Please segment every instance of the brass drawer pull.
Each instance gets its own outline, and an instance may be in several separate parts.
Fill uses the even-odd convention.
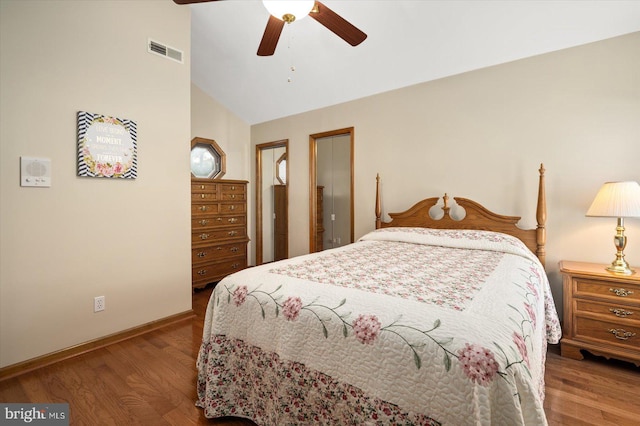
[[[210,235],[208,234],[203,234],[205,233],[201,234],[200,235],[201,240],[207,240],[205,239],[209,238]]]
[[[235,190],[237,188],[235,186],[231,186],[231,190]]]
[[[631,290],[627,290],[623,288],[610,288],[609,291],[613,293],[617,296],[624,297],[634,294],[635,293]]]
[[[238,232],[236,231],[229,231],[228,234],[230,236],[234,236],[238,234]]]
[[[220,246],[216,247],[216,250],[220,251],[221,249],[222,251],[222,247],[218,247]]]
[[[635,337],[636,333],[630,332],[625,331],[624,329],[609,329],[608,331],[612,333],[617,339],[622,340],[627,340],[631,337]]]
[[[634,313],[631,311],[627,311],[623,309],[619,308],[610,308],[609,311],[617,316],[617,317],[624,318],[632,315]]]
[[[231,209],[229,210],[233,210],[231,211],[235,210],[236,206],[235,205],[231,205],[229,208]]]
[[[198,252],[197,255],[198,257],[202,258],[206,256],[207,254],[207,252],[201,251],[202,252]]]
[[[205,189],[205,185],[201,185],[201,188],[199,189],[204,190]]]
[[[205,194],[201,194],[201,198],[204,199],[205,198]]]
[[[205,269],[201,270],[196,273],[201,276],[205,275],[207,274],[207,270]]]
[[[232,265],[232,269],[236,269],[239,268],[240,264],[239,263],[235,263],[233,264]]]
[[[234,253],[239,251],[239,248],[237,247],[233,247],[229,250],[232,252],[234,252]]]
[[[223,221],[222,220],[221,216],[220,218],[219,216],[216,220],[219,222]]]
[[[235,199],[236,197],[235,193],[234,195],[233,193],[231,196],[231,199]]]
[[[235,223],[239,220],[236,218],[230,218],[227,220],[231,223]]]
[[[205,211],[207,210],[207,206],[200,206],[198,209],[204,212]]]
[[[198,223],[204,226],[204,225],[208,224],[209,221],[205,219],[203,219],[198,222]]]

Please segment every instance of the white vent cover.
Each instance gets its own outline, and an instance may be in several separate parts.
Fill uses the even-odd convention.
[[[183,52],[165,45],[159,42],[149,39],[148,42],[148,52],[162,56],[180,63],[183,63]]]

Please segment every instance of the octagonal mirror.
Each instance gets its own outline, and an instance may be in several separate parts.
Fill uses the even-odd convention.
[[[190,163],[192,176],[198,178],[204,178],[213,179],[222,177],[226,171],[226,155],[214,140],[196,137],[192,140],[191,145]]]

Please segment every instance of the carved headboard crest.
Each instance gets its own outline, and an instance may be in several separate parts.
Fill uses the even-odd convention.
[[[430,209],[438,203],[439,197],[428,198],[420,201],[404,212],[388,214],[392,219],[388,222],[381,221],[380,180],[379,174],[376,178],[376,229],[387,227],[423,227],[439,229],[473,229],[493,231],[508,234],[516,237],[523,241],[530,250],[537,255],[543,265],[546,257],[545,247],[546,239],[546,201],[544,185],[544,168],[542,163],[539,170],[538,202],[536,211],[537,229],[521,229],[516,225],[522,217],[501,215],[493,212],[476,202],[465,198],[454,197],[455,203],[466,211],[464,218],[457,220],[450,217],[451,209],[449,202],[449,196],[445,193],[443,197],[443,217],[438,219],[431,218]]]

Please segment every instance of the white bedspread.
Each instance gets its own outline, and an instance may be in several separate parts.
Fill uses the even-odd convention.
[[[250,418],[260,425],[311,424],[355,424],[546,425],[543,407],[544,391],[544,366],[547,342],[558,343],[561,331],[546,275],[538,260],[518,239],[502,234],[483,231],[453,231],[416,228],[388,228],[371,232],[357,242],[341,248],[243,270],[219,282],[210,298],[198,362],[198,403],[208,417],[235,416]]]

